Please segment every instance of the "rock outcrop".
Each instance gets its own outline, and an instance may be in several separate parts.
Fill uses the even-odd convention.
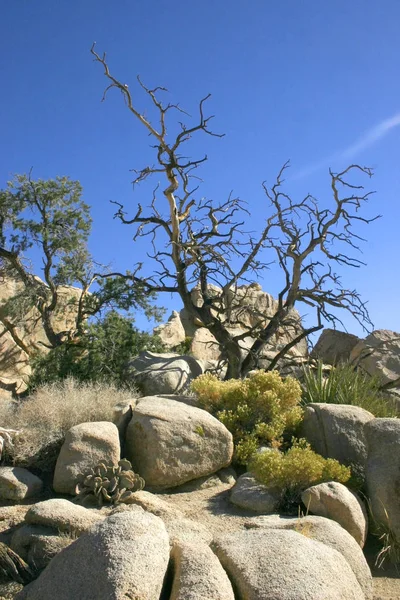
[[[7,278],[1,281],[0,286],[0,398],[10,398],[12,394],[19,394],[26,390],[26,384],[31,372],[28,353],[17,344],[13,336],[4,325],[4,321],[7,317],[6,304],[22,293],[24,286],[16,280]],[[40,318],[39,312],[34,308],[26,312],[22,319],[18,319],[18,323],[14,329],[15,333],[22,341],[28,351],[39,350],[46,353],[48,342]],[[74,328],[78,302],[82,289],[68,286],[60,286],[58,291],[60,308],[54,316],[53,325],[56,332],[68,331]]]
[[[277,310],[278,302],[269,294],[263,291],[259,284],[254,284],[240,286],[235,289],[231,289],[221,303],[223,307],[223,313],[219,313],[221,320],[225,322],[229,331],[233,334],[241,335],[255,326],[266,326]],[[172,348],[188,339],[192,338],[190,350],[191,355],[199,359],[217,361],[221,355],[218,343],[212,334],[205,328],[203,323],[191,317],[186,310],[182,309],[178,314],[175,310],[166,324],[159,326],[154,330],[168,348]],[[285,325],[279,329],[271,342],[265,348],[260,360],[260,367],[266,366],[280,349],[300,333],[301,329],[301,320],[297,311],[293,310]],[[304,339],[289,351],[288,357],[304,358],[308,353],[307,343]],[[192,300],[196,306],[200,306],[202,301],[200,291],[198,287],[192,289]],[[250,333],[240,342],[244,352],[249,349],[254,341]],[[221,289],[216,286],[209,285],[209,294],[214,297],[221,297]]]
[[[350,355],[355,346],[360,342],[360,338],[352,334],[328,328],[323,330],[321,335],[313,349],[310,355],[312,359],[319,359],[325,364],[334,365],[342,362],[346,362],[350,359]]]
[[[380,379],[382,384],[392,384],[399,379],[398,386],[400,388],[400,333],[388,330],[376,330],[358,343],[353,349],[350,356],[350,360],[356,365],[362,368],[362,370],[372,376],[376,376]]]
[[[20,501],[40,494],[43,486],[41,479],[24,468],[18,467],[0,467],[0,501],[7,501],[11,500]]]

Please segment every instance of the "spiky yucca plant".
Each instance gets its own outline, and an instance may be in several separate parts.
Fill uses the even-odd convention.
[[[99,507],[106,503],[113,505],[124,503],[128,504],[132,502],[134,493],[143,489],[145,485],[145,480],[133,471],[131,463],[126,459],[122,459],[116,465],[100,462],[97,466],[82,474],[76,488],[76,499],[84,504],[96,501]]]

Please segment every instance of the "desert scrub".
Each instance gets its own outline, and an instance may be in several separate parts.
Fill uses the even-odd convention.
[[[109,385],[102,383],[82,383],[70,378],[59,382],[45,385],[39,388],[25,400],[8,405],[8,410],[2,413],[3,426],[20,430],[20,434],[16,437],[12,457],[12,463],[19,466],[34,467],[39,471],[48,472],[53,470],[60,447],[68,430],[73,426],[84,422],[103,421],[113,421],[114,406],[121,403],[127,403],[136,396],[135,392],[119,389],[113,385]]]
[[[270,487],[276,487],[282,490],[281,509],[290,508],[299,503],[301,493],[310,486],[329,481],[336,481],[344,484],[351,478],[351,468],[341,465],[336,459],[326,459],[312,450],[310,445],[303,439],[292,441],[292,447],[284,454],[277,449],[273,449],[254,454],[248,466],[249,470],[259,482]]]
[[[302,401],[304,404],[313,403],[323,403],[346,404],[358,406],[370,412],[376,417],[394,417],[399,416],[393,401],[380,391],[380,378],[370,376],[360,371],[355,370],[351,364],[340,364],[330,369],[328,373],[324,371],[322,362],[318,361],[316,370],[310,367],[304,369]]]
[[[197,378],[192,384],[192,390],[197,396],[200,406],[214,415],[223,423],[232,434],[235,447],[235,461],[245,465],[261,445],[271,445],[276,447],[281,444],[284,434],[290,438],[302,418],[302,410],[299,405],[301,398],[301,386],[295,379],[289,377],[283,380],[277,371],[268,372],[260,371],[254,371],[247,379],[222,381],[215,375],[207,373]]]

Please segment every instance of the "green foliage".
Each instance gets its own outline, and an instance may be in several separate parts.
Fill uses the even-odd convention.
[[[371,412],[376,417],[396,417],[398,413],[392,401],[379,390],[380,382],[377,377],[371,377],[366,374],[356,370],[349,364],[340,364],[329,370],[328,375],[323,369],[323,363],[319,361],[316,370],[308,366],[304,371],[302,402],[305,404],[317,402],[322,403],[345,404],[359,406]]]
[[[110,311],[103,319],[89,325],[86,331],[79,339],[77,343],[67,344],[53,349],[46,355],[40,355],[32,362],[33,374],[29,381],[29,388],[33,389],[41,385],[72,376],[79,381],[90,381],[94,382],[104,380],[120,387],[126,387],[126,367],[128,360],[145,350],[161,352],[165,349],[157,336],[136,329],[132,318],[125,317],[114,311]]]
[[[265,444],[276,446],[281,445],[284,434],[290,437],[302,418],[302,410],[299,405],[301,397],[301,387],[295,379],[289,377],[283,380],[277,371],[268,372],[258,371],[251,373],[247,379],[220,381],[217,376],[207,373],[196,379],[192,384],[192,390],[196,393],[201,407],[207,410],[217,417],[227,428],[232,433],[235,446],[235,459],[238,463],[246,464],[260,445]]]
[[[248,468],[254,475],[259,482],[270,487],[276,487],[282,490],[281,508],[290,506],[299,502],[302,491],[313,485],[328,481],[337,481],[344,484],[350,479],[351,473],[350,468],[342,465],[334,459],[326,459],[314,452],[305,439],[293,441],[292,447],[285,453],[273,449],[255,454],[250,461]]]
[[[99,506],[106,504],[116,505],[120,503],[124,503],[128,504],[133,502],[133,494],[143,489],[145,485],[145,480],[133,471],[131,463],[127,459],[123,459],[119,461],[117,466],[111,464],[99,463],[96,467],[81,475],[76,490],[76,499],[84,504],[96,501]]]
[[[186,355],[190,354],[190,351],[193,338],[190,336],[186,336],[183,342],[182,342],[177,346],[173,349],[173,351],[181,355]]]

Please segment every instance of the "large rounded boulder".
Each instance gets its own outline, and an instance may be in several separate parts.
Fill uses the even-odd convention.
[[[160,489],[172,488],[197,478],[214,473],[231,462],[233,451],[232,435],[223,424],[206,411],[175,400],[155,396],[142,398],[134,409],[131,421],[127,430],[125,452],[133,467],[145,480],[147,486]]]
[[[167,532],[161,519],[138,508],[115,514],[93,527],[91,531],[81,537],[55,556],[37,580],[28,586],[15,597],[19,600],[69,600],[73,599],[88,600],[124,600],[128,598],[146,600],[159,600],[169,560],[169,541]]]

